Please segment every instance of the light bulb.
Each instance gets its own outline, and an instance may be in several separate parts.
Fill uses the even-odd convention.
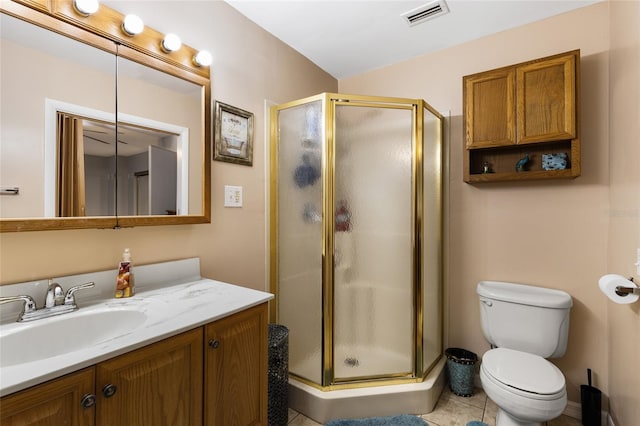
[[[166,53],[171,52],[179,50],[181,46],[181,41],[180,37],[172,33],[167,33],[161,43],[162,48]]]
[[[138,16],[131,14],[125,16],[122,26],[125,33],[131,36],[141,33],[144,29],[144,24],[142,20]]]
[[[212,56],[208,51],[204,50],[200,51],[195,55],[193,59],[194,63],[198,66],[207,66],[211,65],[212,61]]]
[[[74,0],[74,8],[77,12],[83,16],[88,16],[94,14],[99,9],[99,4],[98,0]]]

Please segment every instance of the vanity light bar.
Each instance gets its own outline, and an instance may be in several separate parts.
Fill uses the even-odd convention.
[[[70,2],[61,2],[64,11],[62,16],[68,15],[74,24],[80,23],[92,30],[96,28],[108,34],[111,39],[128,46],[133,45],[139,50],[149,53],[169,63],[177,64],[181,67],[202,76],[209,78],[210,72],[207,68],[212,64],[213,60],[212,54],[205,50],[197,51],[192,47],[183,44],[181,38],[175,33],[162,34],[151,28],[146,28],[143,21],[139,16],[132,14],[122,15],[107,6],[100,5],[98,0],[74,0]],[[122,22],[118,32],[117,27],[113,28],[102,24],[102,21],[93,16],[99,9],[106,14],[112,14],[117,19],[121,16]],[[122,36],[133,37],[144,32],[145,37],[128,39]],[[69,15],[70,11],[74,15],[80,15],[83,19],[78,20]],[[175,55],[171,53],[181,51]],[[162,55],[157,56],[158,52]]]

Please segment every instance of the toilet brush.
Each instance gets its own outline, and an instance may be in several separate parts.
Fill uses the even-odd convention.
[[[601,426],[601,391],[598,389],[592,386],[592,373],[591,368],[587,369],[588,385],[581,385],[581,401],[582,421],[582,425],[587,426]]]

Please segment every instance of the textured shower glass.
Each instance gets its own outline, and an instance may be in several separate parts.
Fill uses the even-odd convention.
[[[391,107],[347,105],[337,104],[335,114],[335,157],[334,308],[334,380],[339,381],[413,373],[413,340],[414,326],[412,265],[412,110]]]
[[[278,232],[277,236],[278,252],[278,322],[289,328],[289,371],[294,375],[322,384],[322,246],[323,242],[322,227],[322,190],[321,163],[323,147],[322,136],[322,101],[315,101],[310,103],[284,109],[278,112],[277,170],[278,182],[277,208]]]
[[[443,351],[442,334],[442,290],[441,286],[442,268],[442,243],[441,188],[442,184],[441,119],[425,108],[423,123],[423,214],[422,222],[423,226],[422,250],[423,286],[422,294],[423,304],[423,372],[429,369],[439,358]]]
[[[424,377],[442,356],[442,149],[442,118],[421,100],[415,100],[331,94],[325,94],[276,107],[272,165],[276,180],[272,203],[272,231],[277,240],[272,265],[276,270],[272,284],[277,297],[277,321],[290,329],[289,363],[292,376],[328,390],[328,386],[347,387]]]

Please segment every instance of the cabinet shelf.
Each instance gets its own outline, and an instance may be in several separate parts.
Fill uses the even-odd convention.
[[[535,171],[513,172],[490,173],[470,175],[468,182],[471,183],[494,182],[502,181],[535,180],[554,178],[575,178],[571,170],[566,169],[564,170],[541,170]]]
[[[513,181],[570,178],[574,178],[580,175],[581,168],[580,159],[580,142],[576,139],[571,140],[541,143],[513,145],[508,147],[498,147],[466,150],[465,155],[464,180],[469,183],[478,183],[504,181]],[[567,169],[559,170],[546,170],[542,168],[542,154],[566,153],[568,157]],[[518,160],[522,158],[527,154],[531,158],[524,171],[516,172],[515,167]],[[485,164],[489,166],[491,173],[483,173]]]

